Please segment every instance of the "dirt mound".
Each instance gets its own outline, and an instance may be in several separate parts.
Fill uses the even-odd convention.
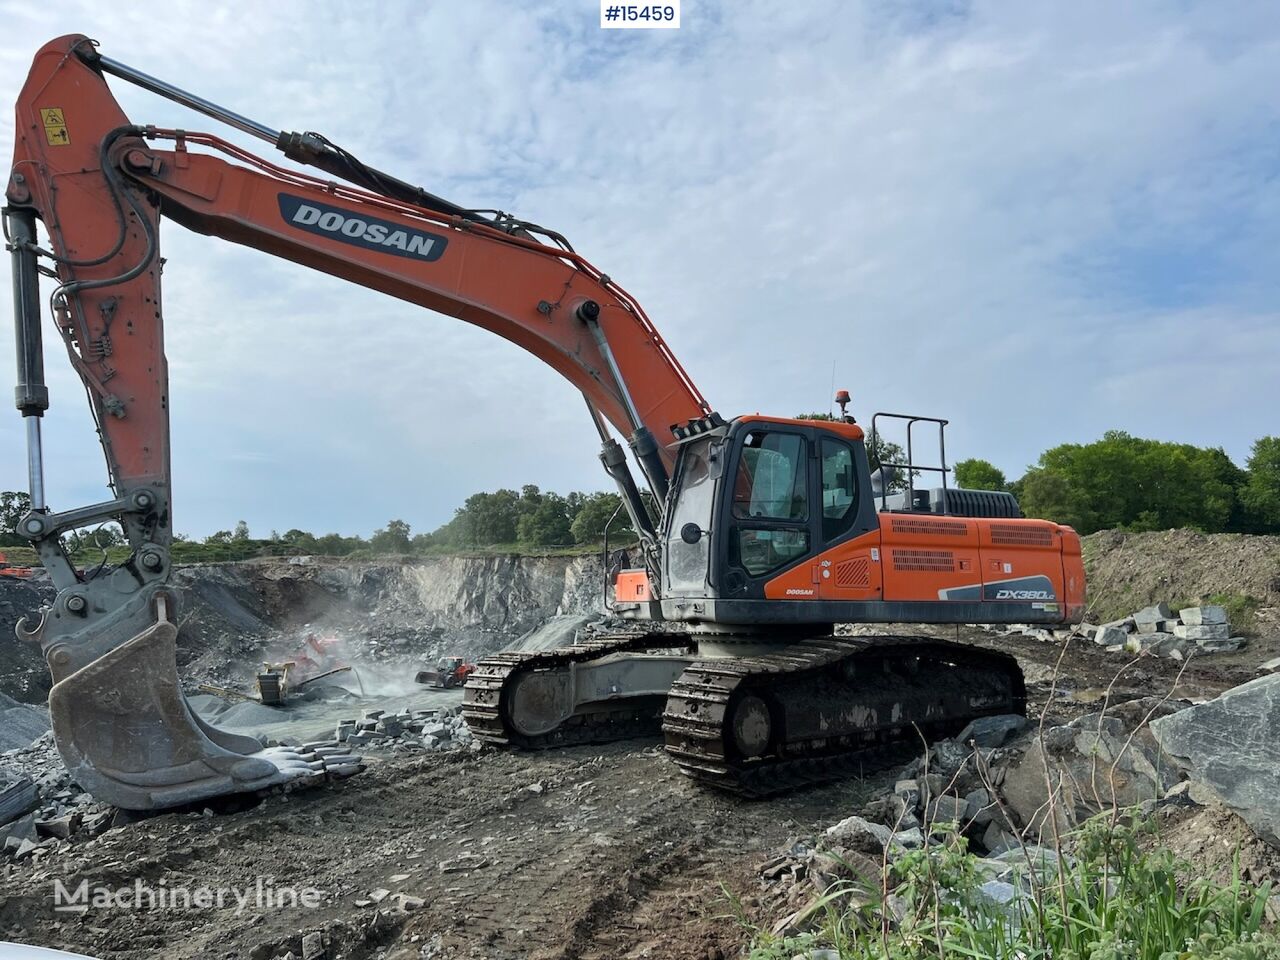
[[[1113,620],[1162,600],[1176,607],[1210,600],[1221,603],[1237,614],[1261,607],[1280,606],[1280,537],[1237,534],[1207,534],[1181,529],[1161,532],[1137,533],[1102,531],[1083,538],[1090,616],[1093,622]]]

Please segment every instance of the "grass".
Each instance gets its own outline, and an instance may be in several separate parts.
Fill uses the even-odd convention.
[[[962,835],[945,830],[938,845],[911,852],[886,867],[882,889],[851,881],[836,883],[810,908],[810,931],[781,938],[747,925],[751,935],[750,960],[785,960],[826,949],[844,960],[919,960],[961,958],[989,960],[1280,960],[1280,941],[1262,929],[1271,886],[1252,886],[1235,869],[1229,883],[1216,884],[1164,849],[1145,850],[1142,840],[1155,829],[1152,823],[1106,813],[1087,822],[1068,838],[1072,855],[1044,856],[1026,847],[1009,862],[1007,881],[1019,893],[1003,904],[982,893],[994,880],[987,862],[971,854]],[[739,922],[747,922],[736,905]]]
[[[1258,626],[1257,611],[1263,604],[1259,599],[1246,594],[1234,593],[1221,593],[1212,595],[1203,602],[1207,605],[1217,605],[1225,608],[1228,620],[1232,627],[1233,634],[1254,633]]]

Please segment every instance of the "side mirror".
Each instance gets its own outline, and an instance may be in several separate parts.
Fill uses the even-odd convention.
[[[683,525],[680,531],[680,536],[683,542],[690,545],[694,545],[698,543],[702,537],[703,533],[700,527],[694,522],[690,522]]]
[[[871,486],[873,494],[879,495],[885,493],[898,477],[899,471],[893,467],[883,466],[872,472],[871,477]]]

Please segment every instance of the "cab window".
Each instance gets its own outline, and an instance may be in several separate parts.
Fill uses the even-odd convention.
[[[736,526],[729,539],[729,562],[753,577],[763,576],[790,564],[810,552],[807,440],[801,435],[767,431],[755,431],[744,436],[733,488],[732,513]]]
[[[730,540],[729,547],[731,563],[740,567],[753,577],[763,576],[792,562],[809,553],[809,532],[807,528],[777,528],[771,529],[739,528]]]
[[[733,515],[737,518],[768,519],[803,521],[808,517],[806,460],[804,438],[793,434],[766,432],[753,432],[744,438],[734,490]]]
[[[830,542],[850,530],[856,518],[857,489],[852,450],[846,443],[824,438],[821,443],[822,494],[823,502],[822,534],[824,541]]]

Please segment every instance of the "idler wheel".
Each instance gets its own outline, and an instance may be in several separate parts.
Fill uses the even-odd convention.
[[[758,757],[765,753],[771,743],[773,732],[773,724],[768,705],[761,699],[753,695],[746,695],[739,700],[733,712],[731,727],[735,747],[742,757],[748,759]]]

